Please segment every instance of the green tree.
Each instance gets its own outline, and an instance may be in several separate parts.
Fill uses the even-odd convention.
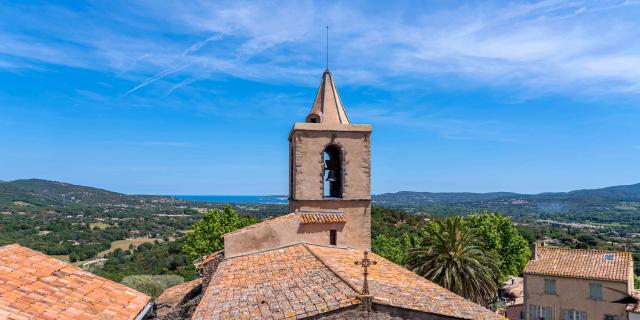
[[[481,243],[483,248],[496,254],[499,260],[500,269],[503,276],[516,275],[520,275],[526,264],[531,254],[529,244],[514,225],[509,217],[495,213],[484,212],[480,214],[473,214],[468,217],[469,226],[481,237]]]
[[[223,249],[224,245],[223,236],[225,234],[252,224],[256,222],[254,217],[239,216],[233,207],[227,205],[221,210],[216,209],[210,210],[203,215],[202,219],[193,226],[193,231],[187,235],[184,246],[182,248],[183,252],[186,253],[191,261],[195,260],[216,251]]]
[[[501,275],[498,257],[495,253],[484,249],[481,238],[461,216],[453,216],[428,223],[424,229],[425,242],[427,246],[417,248],[411,251],[409,259],[409,265],[416,273],[440,285],[449,290],[477,303],[486,304],[492,300],[498,288]]]
[[[419,239],[414,236],[412,236],[405,234],[400,237],[389,236],[381,234],[375,237],[372,242],[372,251],[381,256],[397,264],[406,265],[409,251],[418,246]]]

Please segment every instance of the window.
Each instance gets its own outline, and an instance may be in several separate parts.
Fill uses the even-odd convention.
[[[590,283],[589,287],[590,291],[590,299],[597,300],[601,300],[603,299],[602,290],[602,285],[598,283]]]
[[[337,230],[330,230],[330,245],[334,246],[337,245]]]
[[[545,307],[533,305],[529,305],[529,310],[530,320],[553,320],[553,311],[551,307]]]
[[[604,320],[616,320],[619,318],[615,315],[610,315],[606,314],[604,317]]]
[[[547,294],[556,294],[556,280],[551,278],[545,278],[544,281],[544,293]]]
[[[330,145],[325,148],[323,155],[324,165],[324,196],[334,198],[342,198],[342,166],[341,151],[339,147],[335,145]]]
[[[572,310],[568,309],[564,309],[563,312],[563,320],[587,320],[587,316],[586,312],[582,311]]]

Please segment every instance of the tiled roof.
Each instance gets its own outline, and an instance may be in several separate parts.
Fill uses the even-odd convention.
[[[33,250],[15,244],[0,247],[0,319],[127,319],[134,319],[144,308],[151,299],[146,295],[122,285],[92,274],[72,265],[63,262]]]
[[[237,319],[249,319],[260,318],[265,319],[302,318],[332,311],[359,303],[356,290],[362,286],[362,269],[353,262],[362,259],[362,251],[350,249],[301,244],[228,259],[221,263],[193,316],[195,320],[232,318]],[[376,255],[371,257],[379,263],[370,268],[370,287],[376,303],[431,313],[467,319],[502,319],[498,315],[451,292],[411,272]]]
[[[202,279],[199,278],[194,280],[177,285],[167,289],[157,298],[155,302],[156,306],[156,317],[161,318],[166,317],[170,313],[176,309],[190,293],[197,289],[202,283]]]
[[[374,298],[374,303],[382,304],[435,314],[467,319],[503,319],[489,310],[449,291],[404,268],[389,261],[371,252],[370,259],[377,261],[377,264],[369,268],[369,283],[370,291]],[[353,262],[361,260],[363,253],[359,250],[308,245],[309,249],[324,263],[346,281],[356,288],[361,288],[363,280],[362,268]]]
[[[557,276],[584,278],[617,281],[628,281],[632,264],[632,257],[630,252],[613,252],[597,250],[572,249],[542,246],[536,248],[536,258],[529,261],[524,270],[524,273]]]
[[[224,260],[219,266],[192,318],[196,320],[215,319],[278,319],[307,317],[357,304],[356,292],[329,270],[302,245],[293,246]]]
[[[335,213],[301,213],[300,216],[302,222],[300,223],[305,224],[330,223],[346,223],[346,220],[343,214]]]
[[[217,251],[210,254],[199,263],[197,264],[197,268],[201,268],[213,260],[218,256],[220,255],[224,255],[224,250],[219,250],[221,251]]]

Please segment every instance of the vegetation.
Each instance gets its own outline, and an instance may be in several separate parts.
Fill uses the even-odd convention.
[[[97,266],[90,270],[99,275],[120,282],[127,276],[132,275],[176,275],[188,281],[196,278],[197,274],[194,266],[189,260],[186,254],[183,253],[181,249],[184,244],[184,240],[180,239],[176,241],[149,243],[143,243],[136,248],[132,245],[130,249],[124,250],[119,248],[108,254],[102,266]]]
[[[480,245],[482,249],[495,255],[499,264],[501,273],[505,276],[514,275],[520,275],[527,263],[531,254],[529,244],[519,232],[509,217],[495,213],[485,212],[481,214],[473,214],[468,217],[468,221],[469,227],[477,233],[481,240]],[[506,280],[505,278],[500,280]]]
[[[139,291],[145,293],[155,299],[167,289],[176,285],[183,283],[185,281],[182,277],[174,275],[135,275],[126,277],[120,282],[123,284]]]
[[[492,301],[499,287],[501,275],[499,260],[496,254],[483,248],[483,238],[472,229],[472,225],[459,216],[452,216],[427,225],[424,231],[426,246],[413,249],[410,254],[409,264],[415,272],[455,293],[478,303],[485,304]]]
[[[192,261],[224,248],[224,244],[223,235],[230,232],[257,222],[254,217],[239,216],[234,208],[228,205],[221,210],[217,209],[211,210],[205,213],[200,221],[193,226],[193,231],[187,235],[185,243],[182,249],[189,257],[190,260]]]

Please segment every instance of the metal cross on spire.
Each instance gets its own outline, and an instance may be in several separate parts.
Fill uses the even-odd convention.
[[[368,281],[368,275],[369,273],[368,268],[373,265],[377,265],[377,261],[368,259],[368,251],[364,251],[364,255],[363,259],[359,261],[355,261],[355,264],[363,267],[363,273],[364,277],[363,286],[360,299],[361,299],[363,309],[367,312],[371,312],[372,300],[372,295],[370,295]]]

